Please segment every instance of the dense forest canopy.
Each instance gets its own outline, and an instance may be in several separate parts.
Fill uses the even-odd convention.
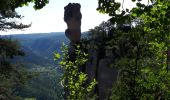
[[[121,7],[123,8],[123,4],[119,3],[114,0],[99,0],[98,5],[99,3],[98,11],[109,14],[113,18],[109,19],[112,24],[117,26],[122,25],[127,23],[131,24],[135,22],[136,26],[127,32],[123,31],[114,31],[117,35],[108,42],[111,47],[115,50],[114,52],[119,56],[117,61],[112,65],[121,69],[122,73],[120,80],[113,92],[112,99],[116,98],[119,99],[156,99],[156,100],[169,98],[169,93],[170,89],[169,84],[170,80],[169,78],[168,53],[170,46],[170,32],[169,25],[170,21],[169,17],[170,5],[170,0],[148,0],[148,4],[144,4],[140,1],[144,0],[131,0],[137,5],[131,9],[125,8],[127,9],[122,9],[119,11]],[[120,13],[117,13],[118,10]]]

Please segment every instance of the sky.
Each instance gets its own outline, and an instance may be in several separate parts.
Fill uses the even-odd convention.
[[[81,28],[82,32],[87,31],[90,29],[94,28],[94,27],[99,25],[102,21],[107,21],[109,18],[110,17],[106,14],[100,14],[96,9],[98,6],[98,0],[50,0],[49,3],[45,7],[40,10],[34,10],[33,8],[33,4],[29,4],[29,6],[18,8],[16,10],[20,15],[24,16],[21,21],[22,22],[26,24],[28,24],[32,23],[32,25],[30,28],[22,30],[23,31],[11,30],[6,32],[2,31],[0,31],[1,36],[2,35],[7,34],[18,34],[35,33],[40,33],[59,32],[64,32],[67,27],[66,24],[63,19],[64,15],[64,7],[69,3],[80,3],[81,5],[82,21]],[[128,2],[132,1],[130,0],[124,0],[124,7],[130,7],[130,8],[134,6],[134,4]],[[122,0],[117,0],[120,1]]]
[[[11,33],[15,34],[20,33],[18,34],[31,33],[39,33],[58,32],[65,32],[66,27],[67,28],[66,24],[63,19],[64,15],[64,7],[69,3],[80,3],[81,5],[82,21],[81,28],[82,32],[87,31],[90,29],[91,29],[98,25],[103,21],[105,21],[109,19],[109,16],[105,14],[100,14],[100,13],[96,11],[96,9],[98,5],[97,0],[50,0],[48,4],[43,8],[40,10],[34,10],[33,8],[33,4],[29,4],[29,6],[27,6],[20,8],[16,9],[17,12],[23,16],[22,21],[23,23],[28,24],[32,23],[32,25],[30,28],[22,30],[23,31],[11,30],[13,31],[3,32],[1,30],[0,34],[11,34]]]

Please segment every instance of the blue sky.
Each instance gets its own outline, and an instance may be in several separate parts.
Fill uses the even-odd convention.
[[[30,33],[40,33],[57,32],[64,32],[67,27],[66,28],[66,24],[63,19],[64,15],[64,7],[69,3],[80,3],[81,5],[82,20],[82,24],[81,26],[82,32],[87,31],[90,29],[91,29],[98,25],[103,21],[105,21],[109,19],[109,16],[106,14],[100,14],[96,9],[98,5],[98,0],[50,0],[49,4],[46,5],[43,9],[39,10],[34,10],[33,8],[33,4],[29,4],[31,5],[25,7],[19,8],[16,11],[20,14],[24,16],[24,17],[21,21],[26,24],[28,24],[32,23],[32,26],[29,28],[21,31],[11,30],[7,32],[0,32],[0,34],[7,34]],[[124,5],[124,7],[130,7],[130,8],[134,6],[135,5],[130,3],[131,0],[125,0]],[[121,0],[116,0],[119,1],[123,1]]]
[[[21,21],[27,24],[32,23],[32,26],[29,28],[22,31],[18,31],[14,30],[7,32],[0,32],[0,34],[6,34],[15,33],[13,34],[20,33],[38,33],[55,32],[64,32],[67,27],[66,28],[66,24],[63,19],[64,15],[64,6],[71,2],[72,3],[80,3],[81,5],[82,21],[82,23],[81,28],[83,33],[83,31],[87,31],[92,28],[93,28],[98,25],[103,21],[104,21],[108,20],[109,16],[108,15],[100,14],[100,13],[96,11],[96,9],[98,5],[97,0],[50,0],[49,4],[44,7],[43,9],[35,11],[32,6],[34,5],[32,4],[31,4],[27,7],[18,8],[16,11],[25,17]]]

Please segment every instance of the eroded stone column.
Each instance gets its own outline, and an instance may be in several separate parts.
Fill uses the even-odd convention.
[[[67,29],[65,30],[65,34],[67,37],[71,42],[71,43],[75,43],[80,41],[81,35],[81,21],[82,15],[80,11],[81,5],[77,3],[69,3],[68,5],[64,7],[65,12],[64,13],[64,21],[65,21],[67,25]]]
[[[74,61],[75,55],[75,51],[74,53],[77,44],[80,42],[81,36],[81,21],[82,15],[80,11],[81,5],[77,3],[69,3],[68,5],[64,7],[64,21],[65,21],[67,25],[67,29],[65,30],[65,34],[68,39],[70,40],[69,49],[69,59],[73,61]]]

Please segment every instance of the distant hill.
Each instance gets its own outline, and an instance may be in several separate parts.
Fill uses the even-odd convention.
[[[10,37],[13,39],[18,40],[21,46],[21,48],[25,53],[26,54],[25,57],[17,57],[16,60],[20,62],[25,63],[30,66],[27,67],[43,66],[41,67],[51,66],[55,66],[54,57],[54,52],[60,52],[60,48],[63,42],[66,44],[68,44],[69,40],[65,37],[64,32],[54,32],[52,33],[41,33],[27,34],[23,34],[11,35]]]

